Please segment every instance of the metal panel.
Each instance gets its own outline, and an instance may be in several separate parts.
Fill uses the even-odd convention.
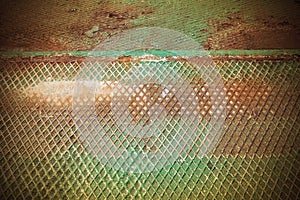
[[[108,128],[107,132],[117,146],[124,150],[137,151],[136,147],[145,152],[156,151],[163,147],[165,140],[146,139],[123,138],[118,135],[118,128],[114,128],[105,119],[110,116],[112,101],[109,93],[114,89],[112,83],[125,77],[128,70],[140,64],[140,60],[117,59],[109,65],[98,57],[86,60],[84,56],[53,56],[43,56],[3,58],[1,62],[1,99],[0,103],[1,109],[1,145],[1,175],[1,199],[20,198],[67,198],[115,199],[132,198],[201,199],[205,198],[210,199],[259,199],[280,199],[284,198],[295,199],[299,196],[299,145],[300,77],[299,58],[287,55],[277,56],[261,56],[257,55],[239,56],[215,56],[213,59],[224,84],[226,109],[225,120],[214,145],[208,145],[204,142],[208,128],[207,123],[212,115],[211,97],[203,79],[193,77],[190,64],[181,59],[172,60],[172,70],[177,69],[179,73],[187,74],[184,78],[191,86],[197,98],[201,122],[197,137],[189,147],[186,154],[182,154],[172,163],[165,165],[158,170],[141,173],[118,171],[106,160],[100,159],[84,140],[74,114],[78,105],[74,107],[75,97],[73,93],[80,73],[85,66],[92,66],[96,69],[106,67],[101,76],[106,78],[102,86],[102,91],[93,101],[97,122]],[[132,96],[131,114],[136,121],[131,126],[136,127],[138,122],[147,123],[143,117],[148,116],[137,111],[144,109],[138,107],[139,103],[148,103]],[[143,96],[155,97],[162,94],[163,88],[160,84],[144,85],[141,89]],[[159,103],[168,108],[168,115],[174,116],[180,110],[177,103],[170,92],[170,99]],[[170,67],[170,63],[164,60],[161,68]],[[99,70],[87,73],[96,77]],[[179,84],[175,90],[185,88]],[[176,130],[176,120],[175,125],[170,128]],[[204,148],[203,154],[198,156]],[[108,93],[102,93],[106,89]]]

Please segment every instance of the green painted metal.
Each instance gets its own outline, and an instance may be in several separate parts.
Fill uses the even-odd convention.
[[[122,173],[110,168],[105,167],[96,159],[89,155],[83,156],[75,146],[70,149],[66,153],[45,159],[34,158],[25,160],[23,165],[18,166],[14,171],[24,171],[17,177],[21,184],[26,184],[25,180],[30,180],[35,176],[34,183],[29,185],[29,189],[34,190],[37,185],[49,185],[49,188],[42,187],[37,195],[44,194],[44,198],[50,197],[72,199],[82,198],[103,199],[134,199],[132,198],[145,199],[252,199],[277,199],[285,195],[272,191],[282,191],[281,181],[286,177],[293,177],[290,182],[295,181],[297,177],[293,176],[297,171],[297,153],[283,156],[261,157],[257,156],[251,157],[242,157],[238,156],[207,158],[190,160],[186,160],[182,163],[178,162],[164,168],[157,172],[138,174]],[[48,176],[53,178],[44,180],[43,176]],[[19,158],[13,157],[8,159],[13,160]],[[37,170],[36,166],[44,170]],[[22,170],[31,168],[35,170]],[[290,184],[289,187],[294,186]]]

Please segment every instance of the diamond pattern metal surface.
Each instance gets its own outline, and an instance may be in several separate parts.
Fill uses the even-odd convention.
[[[125,76],[130,68],[140,63],[132,61],[118,61],[108,64],[98,60],[88,61],[81,58],[68,57],[62,62],[50,57],[42,58],[22,58],[2,59],[0,63],[0,95],[1,120],[0,127],[1,199],[24,198],[117,199],[131,198],[144,199],[155,199],[159,198],[172,199],[294,199],[299,198],[299,153],[300,74],[299,60],[293,59],[226,57],[215,57],[214,61],[224,82],[225,102],[221,102],[226,106],[225,121],[216,144],[201,159],[197,155],[208,147],[205,143],[206,138],[215,137],[207,134],[210,128],[208,123],[211,117],[221,115],[212,115],[213,107],[209,88],[201,77],[190,79],[189,83],[195,95],[202,122],[199,133],[186,153],[173,163],[163,167],[158,171],[143,173],[134,173],[118,171],[97,158],[80,138],[80,132],[74,120],[74,112],[81,112],[85,115],[89,115],[90,110],[74,109],[74,103],[83,104],[89,101],[85,95],[74,98],[73,92],[81,69],[86,65],[105,67],[104,74],[105,80],[100,88],[102,89],[92,101],[97,117],[93,123],[101,125],[116,146],[125,149],[139,149],[146,152],[155,152],[168,142],[167,136],[185,140],[176,134],[163,136],[160,132],[157,137],[137,138],[120,134],[121,130],[109,120],[112,116],[111,104],[114,82]],[[129,109],[135,120],[130,125],[134,127],[139,123],[147,125],[151,112],[150,105],[162,105],[167,108],[167,114],[173,117],[180,116],[180,105],[172,90],[163,92],[165,88],[158,84],[146,84],[131,93]],[[177,60],[174,65],[187,81],[190,76],[188,71],[189,64]],[[168,130],[177,130],[176,119],[168,124]],[[99,75],[97,70],[86,74],[95,76]],[[103,152],[113,150],[103,148]]]

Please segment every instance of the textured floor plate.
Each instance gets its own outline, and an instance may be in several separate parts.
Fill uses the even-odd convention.
[[[212,57],[224,83],[226,110],[225,120],[218,139],[212,149],[205,151],[205,156],[197,157],[202,148],[208,148],[203,139],[208,128],[205,123],[212,116],[210,95],[207,87],[201,78],[192,78],[189,82],[196,95],[203,125],[201,130],[186,154],[182,155],[172,164],[164,166],[158,171],[143,173],[120,172],[98,159],[86,146],[82,140],[73,117],[74,109],[74,97],[73,93],[78,75],[83,66],[103,66],[103,62],[96,58],[87,60],[83,57],[61,56],[3,58],[0,63],[1,75],[0,99],[1,117],[0,129],[1,175],[1,198],[52,198],[59,197],[100,199],[104,198],[113,199],[134,198],[157,198],[176,199],[180,198],[235,199],[266,198],[277,199],[284,198],[297,199],[299,195],[299,145],[300,77],[299,58],[287,56],[224,56]],[[111,92],[119,77],[125,75],[127,70],[137,65],[139,61],[116,59],[105,73],[105,80],[99,83],[96,101],[97,121],[103,122],[116,145],[123,149],[140,148],[146,152],[154,152],[164,145],[154,140],[137,140],[119,137],[116,130],[105,119],[111,115]],[[144,119],[145,115],[137,105],[147,104],[133,95],[131,109],[138,122],[147,123]],[[145,85],[141,90],[153,97],[157,94],[163,94],[164,88],[157,85]],[[175,68],[187,73],[186,77],[190,77],[189,64],[179,60],[172,60]],[[169,112],[178,112],[176,99],[170,97],[169,102],[176,101],[171,105],[162,100],[158,101],[166,107],[170,106]]]

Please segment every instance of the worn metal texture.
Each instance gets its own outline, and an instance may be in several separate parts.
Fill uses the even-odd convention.
[[[120,130],[108,119],[112,119],[112,95],[119,82],[131,68],[139,65],[142,61],[135,59],[117,58],[101,72],[102,81],[98,82],[91,101],[85,99],[86,95],[74,95],[78,76],[86,65],[101,68],[108,63],[96,56],[92,59],[77,55],[14,57],[1,59],[0,111],[1,111],[0,135],[1,199],[22,198],[44,198],[122,199],[127,198],[150,199],[155,198],[182,199],[295,199],[299,198],[299,150],[300,139],[299,135],[300,125],[299,121],[300,101],[300,62],[298,56],[284,55],[251,55],[245,56],[220,54],[212,57],[223,82],[225,112],[219,115],[213,115],[211,92],[202,78],[193,76],[191,65],[182,58],[172,58],[172,65],[187,81],[192,89],[198,104],[200,127],[196,138],[190,145],[186,154],[182,154],[175,161],[156,170],[143,173],[120,171],[97,157],[97,152],[89,148],[81,136],[82,132],[76,120],[76,108],[92,101],[97,123],[101,124],[117,147],[126,151],[158,152],[164,146],[167,137],[161,140],[151,137],[136,138],[132,136],[120,136]],[[142,85],[139,90],[126,88],[133,91],[128,99],[128,108],[132,117],[131,127],[147,126],[152,115],[150,107],[161,104],[168,112],[164,115],[175,119],[170,122],[170,134],[178,134],[176,117],[181,118],[181,103],[175,96],[176,91],[168,90],[158,83]],[[214,142],[207,144],[209,124],[212,116],[225,117],[220,130]],[[174,89],[181,90],[187,89],[178,84]],[[162,68],[172,66],[163,64],[167,62],[164,58]],[[92,75],[97,77],[97,71],[93,71]],[[158,133],[157,138],[161,138],[162,133]]]

